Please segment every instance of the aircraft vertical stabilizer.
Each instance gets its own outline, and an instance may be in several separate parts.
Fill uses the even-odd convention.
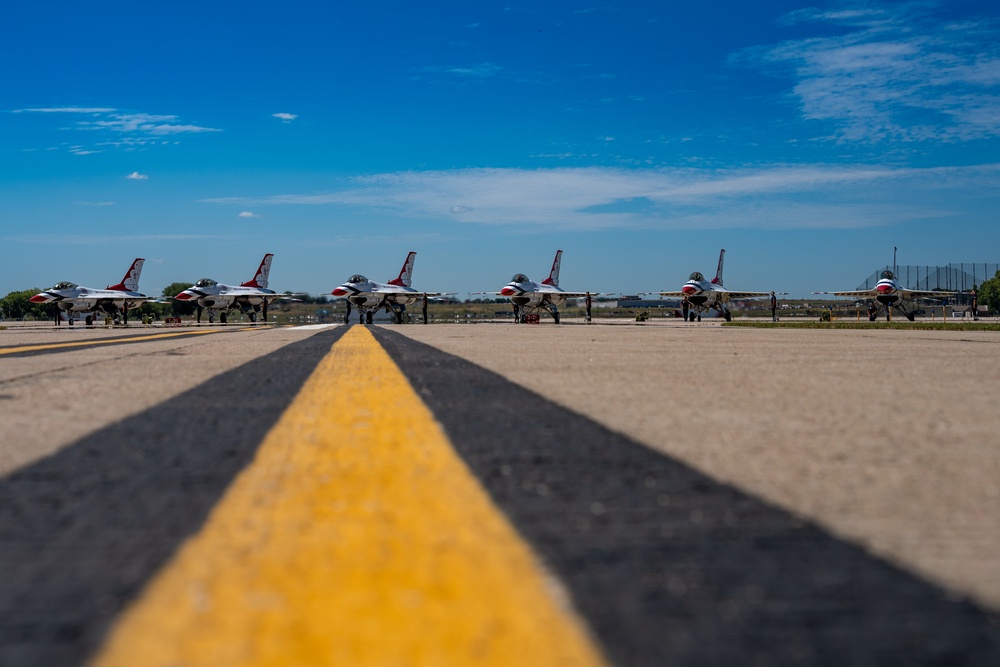
[[[144,262],[144,258],[136,258],[119,284],[106,286],[106,289],[111,290],[137,292],[139,280]]]
[[[242,287],[257,287],[267,289],[268,283],[269,273],[273,256],[273,253],[266,253],[253,279],[241,284]]]
[[[548,278],[542,281],[542,284],[558,287],[561,264],[561,260],[562,250],[557,250]]]
[[[711,282],[716,285],[723,286],[723,268],[725,249],[721,249],[718,263],[717,272],[715,278]]]
[[[397,278],[391,280],[388,284],[406,287],[410,287],[411,285],[413,266],[415,259],[416,251],[410,251]]]

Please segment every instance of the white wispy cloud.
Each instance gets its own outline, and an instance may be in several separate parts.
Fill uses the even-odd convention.
[[[137,171],[135,171],[124,177],[128,180],[148,180],[149,176],[141,173]]]
[[[241,211],[238,215],[238,217],[243,218],[259,218],[262,216],[250,211]]]
[[[78,122],[78,128],[86,130],[108,130],[121,133],[158,136],[172,134],[218,132],[219,129],[177,122],[179,117],[173,115],[135,114],[128,114],[112,113],[102,120]]]
[[[385,173],[356,178],[329,192],[245,198],[212,198],[206,202],[245,206],[306,205],[335,205],[374,210],[409,219],[449,220],[482,225],[512,225],[540,229],[656,228],[660,229],[735,228],[777,229],[866,227],[954,215],[953,206],[942,203],[956,198],[974,207],[1000,187],[1000,163],[973,167],[905,169],[861,165],[853,166],[806,165],[724,170],[632,170],[596,167],[539,170],[499,169]]]
[[[272,117],[279,119],[285,122],[290,122],[298,118],[299,115],[285,112],[273,113]]]
[[[942,20],[934,13],[935,3],[874,4],[831,11],[805,9],[790,13],[781,20],[786,25],[822,24],[841,28],[837,35],[788,41],[778,45],[751,48],[734,55],[732,61],[772,69],[796,79],[792,91],[806,120],[831,121],[837,126],[836,139],[848,141],[966,141],[1000,136],[1000,33],[995,19]]]
[[[27,108],[14,110],[13,113],[66,113],[97,114],[103,114],[115,112],[117,110],[113,108],[99,107],[49,107],[45,108]]]
[[[122,112],[115,108],[101,107],[42,107],[17,109],[12,112],[21,114],[34,113],[50,115],[67,114],[71,116],[85,116],[86,118],[75,119],[73,123],[59,128],[61,130],[77,131],[100,135],[101,140],[89,145],[75,145],[68,150],[77,155],[89,155],[107,147],[124,150],[130,150],[163,144],[176,143],[176,139],[164,139],[164,137],[220,132],[220,129],[185,122],[175,115]]]
[[[454,65],[428,66],[417,68],[418,72],[434,74],[442,74],[451,75],[463,78],[472,78],[477,79],[490,78],[498,75],[504,69],[498,65],[488,62],[471,65]]]

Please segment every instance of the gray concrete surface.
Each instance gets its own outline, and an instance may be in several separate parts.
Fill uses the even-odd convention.
[[[100,428],[154,406],[221,373],[315,333],[316,329],[234,326],[212,329],[218,333],[137,343],[70,348],[25,356],[11,355],[0,357],[0,405],[4,411],[3,436],[0,440],[0,476],[50,454]],[[162,333],[205,330],[194,328],[143,328],[113,329],[41,325],[10,326],[0,332],[0,347],[105,340]],[[230,387],[231,392],[239,392],[241,387]]]
[[[665,322],[644,326],[538,326],[494,325],[397,327],[393,330],[476,363],[631,438],[689,464],[711,476],[807,518],[888,561],[995,610],[1000,608],[1000,412],[995,408],[1000,370],[1000,334],[986,332],[751,329]]]
[[[549,557],[621,664],[659,664],[666,648],[683,664],[733,664],[734,656],[756,656],[766,664],[937,664],[951,655],[968,664],[995,664],[1000,603],[1000,451],[995,397],[1000,334],[979,332],[760,330],[660,321],[644,325],[418,325],[374,328],[452,433],[456,447],[515,523]],[[228,327],[215,334],[0,357],[0,402],[5,416],[0,447],[0,533],[6,572],[20,572],[0,587],[0,647],[10,648],[11,664],[40,664],[31,656],[62,655],[48,664],[80,664],[106,627],[185,535],[191,533],[341,330]],[[122,330],[27,327],[0,331],[0,346],[123,336]],[[967,595],[990,614],[959,600]]]

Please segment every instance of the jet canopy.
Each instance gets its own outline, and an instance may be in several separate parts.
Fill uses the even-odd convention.
[[[209,287],[217,285],[217,281],[208,278],[204,278],[199,280],[195,283],[195,287]]]
[[[703,274],[697,271],[690,274],[689,280],[692,281],[704,282],[705,279]]]
[[[349,283],[365,283],[370,281],[366,277],[360,274],[355,274],[350,277],[347,281]]]
[[[888,270],[886,270],[882,272],[881,277],[883,279],[890,279],[890,280],[894,279],[894,275],[892,271]]]
[[[54,290],[63,290],[72,289],[78,287],[78,285],[74,283],[66,281],[62,281],[54,285],[51,289]]]
[[[515,283],[525,283],[529,281],[529,279],[526,275],[522,273],[518,273],[513,276],[510,282]]]

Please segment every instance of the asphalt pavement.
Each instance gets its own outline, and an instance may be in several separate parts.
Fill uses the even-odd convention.
[[[451,447],[551,580],[550,593],[609,663],[620,665],[1000,665],[1000,579],[996,578],[998,452],[996,411],[986,410],[1000,337],[969,332],[786,332],[702,327],[499,325],[372,327],[368,328],[440,424]],[[362,434],[410,428],[388,400],[351,398],[352,378],[386,375],[364,352],[336,357],[345,328],[218,327],[177,331],[178,337],[150,337],[150,330],[96,331],[86,346],[87,332],[0,332],[0,402],[6,410],[0,474],[0,665],[74,665],[87,663],[183,548],[211,526],[213,512],[230,496],[282,419],[306,419],[325,410],[358,411]],[[337,397],[293,414],[318,369],[339,379]],[[370,591],[378,599],[410,603],[414,592],[387,585],[376,569]],[[382,533],[394,531],[391,511],[370,509],[390,497],[377,495],[361,507]],[[436,654],[437,664],[488,664],[482,655]],[[346,469],[363,480],[372,463],[365,457]],[[450,519],[439,519],[437,550],[448,541]],[[431,526],[437,518],[434,502],[419,501]],[[334,457],[340,431],[326,429]],[[133,664],[162,664],[155,655],[143,655]],[[427,466],[426,455],[413,450],[413,466]],[[424,653],[414,653],[411,664],[432,664]],[[349,625],[353,619],[333,616],[323,622]],[[336,585],[310,595],[338,596]],[[328,665],[329,655],[299,661]],[[254,633],[252,620],[232,631]],[[383,665],[376,650],[364,662]]]

